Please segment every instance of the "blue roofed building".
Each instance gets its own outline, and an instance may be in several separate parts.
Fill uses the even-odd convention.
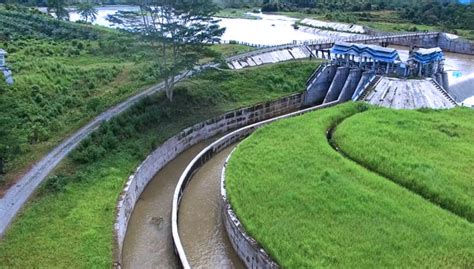
[[[444,60],[445,60],[443,52],[440,48],[429,48],[431,49],[418,48],[411,51],[409,56],[408,63],[411,66],[412,70],[415,70],[417,76],[421,76],[430,77],[439,72],[444,71]]]
[[[334,63],[340,66],[343,65],[350,67],[358,67],[365,70],[371,69],[378,73],[394,73],[398,72],[398,69],[401,62],[399,54],[396,49],[383,47],[375,45],[358,44],[343,42],[336,42],[331,49],[331,52],[334,56]]]

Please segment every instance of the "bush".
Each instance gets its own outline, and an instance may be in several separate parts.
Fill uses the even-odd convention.
[[[66,176],[62,175],[53,175],[48,178],[45,185],[46,190],[50,192],[58,192],[64,190],[69,180],[70,179]]]

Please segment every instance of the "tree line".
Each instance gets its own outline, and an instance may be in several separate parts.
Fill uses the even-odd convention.
[[[352,12],[391,11],[396,11],[401,18],[413,23],[429,25],[437,25],[452,29],[456,28],[474,30],[474,3],[466,4],[462,4],[455,0],[423,0],[419,1],[405,0],[385,1],[387,0],[360,0],[356,1],[342,0],[264,0],[262,7],[262,11],[267,12],[290,11],[304,11],[310,13]]]

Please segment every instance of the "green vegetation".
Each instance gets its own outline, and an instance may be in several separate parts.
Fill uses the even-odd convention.
[[[253,19],[258,19],[258,17],[251,15],[253,14],[248,14],[249,12],[252,13],[258,13],[260,9],[254,8],[255,9],[237,8],[224,8],[226,9],[221,9],[216,15],[217,17],[226,18],[234,18]]]
[[[473,222],[474,218],[474,170],[472,165],[474,161],[474,124],[472,120],[474,111],[467,109],[459,109],[439,111],[430,110],[412,111],[389,111],[385,109],[380,109],[357,115],[348,119],[339,125],[333,137],[339,147],[350,157],[364,166],[385,176],[441,206]]]
[[[402,267],[469,268],[474,264],[474,224],[431,203],[413,192],[369,171],[335,151],[328,143],[326,131],[339,122],[369,108],[361,103],[348,103],[339,106],[307,114],[301,117],[284,120],[258,130],[249,138],[239,144],[228,165],[226,182],[229,200],[245,228],[283,268],[313,268],[326,267],[349,268],[385,268]],[[362,117],[366,113],[376,113],[378,120],[390,120],[392,111],[387,109],[372,112],[370,107],[369,111],[353,117]],[[457,110],[440,117],[439,121],[469,112],[472,118],[473,111]],[[469,128],[462,131],[457,128],[454,132],[458,133],[460,138],[466,136]],[[383,144],[374,138],[365,143]],[[353,125],[350,117],[342,124]],[[430,112],[434,116],[445,112]],[[380,133],[373,134],[383,140]],[[399,113],[397,118],[397,122],[402,120]],[[403,143],[399,142],[397,147],[403,147]],[[464,158],[454,157],[458,162]]]
[[[316,61],[296,61],[264,66],[237,71],[223,70],[210,70],[177,86],[174,103],[170,103],[162,93],[146,99],[111,121],[102,125],[90,138],[85,140],[72,155],[54,173],[13,224],[0,244],[0,264],[9,267],[29,268],[34,267],[60,267],[85,268],[110,267],[112,258],[112,250],[114,211],[116,201],[125,181],[147,154],[167,139],[186,127],[236,108],[273,99],[305,89],[305,81],[317,65]]]
[[[15,82],[13,86],[7,86],[4,80],[0,79],[0,123],[2,127],[0,131],[0,196],[1,189],[8,186],[32,163],[37,160],[70,133],[86,123],[89,119],[124,99],[159,81],[154,71],[153,64],[154,52],[148,45],[141,42],[133,35],[99,27],[60,21],[28,9],[12,6],[4,7],[0,5],[0,47],[9,53],[7,63],[12,70]],[[247,50],[250,48],[239,45],[209,46],[201,55],[202,62],[209,61],[227,55]]]
[[[391,2],[366,0],[348,3],[345,1],[334,0],[329,3],[325,2],[283,1],[272,2],[270,9],[263,7],[262,10],[274,12],[298,18],[313,18],[331,21],[337,21],[354,24],[355,23],[367,26],[379,31],[390,32],[425,31],[440,31],[453,33],[468,39],[474,40],[474,4],[466,5],[462,5],[455,3],[440,3],[440,1],[423,1],[422,3],[410,1],[389,1]]]

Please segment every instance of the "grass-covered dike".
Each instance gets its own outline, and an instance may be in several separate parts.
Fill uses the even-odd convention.
[[[440,111],[424,110],[398,113],[388,109],[377,109],[358,103],[348,103],[295,118],[280,121],[260,129],[238,146],[229,162],[226,177],[227,194],[233,208],[249,234],[256,239],[283,268],[311,268],[328,267],[351,268],[355,267],[368,268],[404,267],[469,268],[474,265],[474,225],[466,219],[438,206],[410,189],[368,170],[334,150],[329,144],[326,131],[336,124],[342,122],[336,129],[335,138],[338,142],[344,138],[339,132],[355,136],[345,142],[353,147],[358,135],[369,132],[370,138],[362,143],[381,145],[387,137],[384,133],[368,131],[358,119],[373,116],[374,121],[403,121],[405,113],[416,118],[416,114],[426,115],[445,124],[453,124],[460,115],[468,114],[472,117],[474,112],[467,109],[456,109],[452,111]],[[453,166],[454,161],[446,164],[444,170],[457,169],[462,162],[467,167],[472,156],[466,156],[471,150],[464,150],[462,157],[457,158],[458,165]],[[468,124],[459,124],[458,139],[468,141]],[[464,174],[464,179],[448,183],[455,189],[458,182],[474,182]],[[436,147],[440,154],[451,151],[440,144]],[[360,146],[364,156],[373,154],[368,147]],[[427,127],[422,129],[426,136],[431,132],[440,132]],[[429,126],[430,120],[421,118],[422,124]],[[460,196],[469,195],[469,189],[464,189]],[[425,139],[420,137],[419,143],[432,143]],[[398,147],[402,149],[406,145],[398,140]],[[385,124],[385,129],[396,128],[389,124]],[[403,156],[399,156],[391,161],[403,160]],[[388,151],[382,147],[380,151]]]

